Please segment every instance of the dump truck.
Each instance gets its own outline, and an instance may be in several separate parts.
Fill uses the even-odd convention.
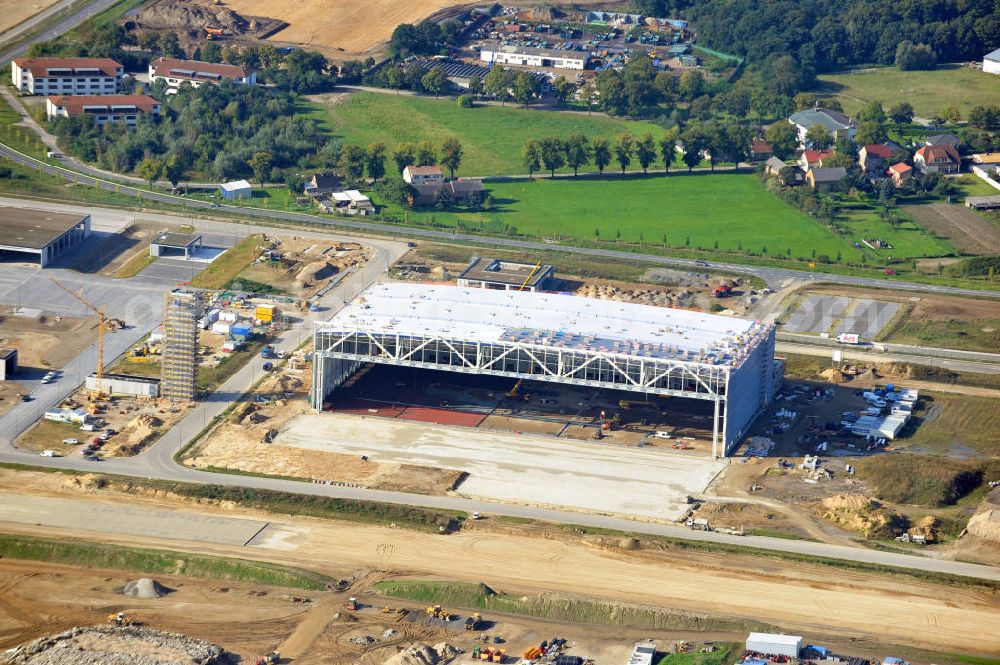
[[[707,519],[705,518],[694,518],[687,520],[686,525],[693,530],[710,531],[712,530]]]
[[[465,622],[465,630],[470,631],[475,630],[479,628],[482,622],[482,618],[480,613],[476,612],[467,618]]]

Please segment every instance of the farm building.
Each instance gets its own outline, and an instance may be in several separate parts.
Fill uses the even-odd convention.
[[[86,380],[86,388],[90,391],[98,391],[108,395],[115,395],[154,398],[159,397],[160,379],[151,377],[116,374],[104,374],[99,382],[96,374],[90,374]]]
[[[190,258],[192,254],[202,247],[202,234],[186,233],[163,232],[150,241],[149,256],[158,257],[164,257],[170,255],[181,255],[186,259]]]
[[[801,651],[803,638],[798,636],[764,633],[750,633],[746,641],[746,651],[771,656],[782,656],[790,658],[797,658]]]
[[[250,198],[252,195],[252,189],[250,183],[245,180],[238,180],[224,183],[219,186],[220,191],[220,195],[223,199],[232,200],[244,198]]]
[[[484,42],[481,48],[480,59],[484,63],[511,65],[578,70],[585,70],[590,58],[590,53],[585,51],[574,51],[559,49],[551,49],[502,44],[498,42]]]
[[[546,289],[554,278],[554,268],[548,265],[524,263],[497,259],[485,259],[478,257],[473,257],[470,263],[457,278],[457,285],[463,287],[505,290],[533,291]]]
[[[82,243],[91,233],[91,218],[89,214],[76,214],[58,213],[40,210],[13,208],[4,208],[0,216],[0,258],[9,259],[24,260],[28,254],[44,268],[55,259]]]
[[[9,348],[2,348],[0,351],[0,381],[4,381],[17,372],[18,368],[18,353],[17,349]]]
[[[371,363],[521,379],[709,401],[715,406],[712,421],[712,450],[715,457],[727,454],[774,397],[780,372],[774,360],[774,326],[764,323],[692,311],[599,300],[562,294],[393,283],[371,285],[328,321],[315,325],[314,407],[320,411],[332,393],[366,363]]]

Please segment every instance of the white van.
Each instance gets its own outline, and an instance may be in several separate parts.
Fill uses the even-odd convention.
[[[669,432],[665,431],[656,431],[653,435],[657,438],[665,439],[669,439],[671,438],[671,434]]]
[[[55,451],[46,449],[40,452],[39,455],[43,457],[56,457],[57,455]]]

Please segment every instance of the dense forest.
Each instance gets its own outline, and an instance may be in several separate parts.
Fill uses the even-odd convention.
[[[633,7],[642,13],[682,17],[696,23],[700,44],[745,57],[750,63],[762,63],[783,55],[793,56],[806,70],[821,71],[862,63],[895,64],[898,44],[904,41],[930,46],[940,62],[976,60],[1000,45],[1000,0],[776,0],[764,2],[757,0],[633,0]]]

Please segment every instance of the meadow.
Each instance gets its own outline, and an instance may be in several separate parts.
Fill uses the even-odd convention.
[[[840,253],[844,261],[860,259],[860,252],[852,247],[855,239],[881,237],[894,243],[893,257],[939,255],[951,251],[947,244],[906,223],[894,229],[874,214],[860,211],[840,222],[850,233],[842,237],[823,224],[792,207],[764,189],[755,174],[696,172],[662,175],[551,180],[547,178],[486,183],[497,205],[492,212],[410,211],[404,214],[406,222],[484,231],[488,233],[516,233],[556,240],[617,242],[650,245],[650,252],[664,246],[696,249],[762,253],[777,258],[811,258],[822,254],[834,259]],[[389,207],[387,214],[403,218],[404,212]]]
[[[648,132],[659,138],[665,130],[651,123],[575,113],[520,109],[511,103],[506,107],[480,106],[470,109],[459,108],[455,100],[380,93],[363,92],[351,94],[343,102],[327,97],[324,102],[312,102],[301,110],[346,144],[366,146],[379,141],[386,144],[390,150],[399,143],[430,141],[438,148],[446,139],[455,138],[463,144],[464,153],[458,176],[508,175],[526,173],[520,156],[523,145],[528,138],[563,137],[579,133],[591,138],[602,137],[612,140],[620,133],[629,132],[638,138]]]
[[[910,102],[918,116],[929,118],[951,105],[956,105],[964,117],[976,105],[1000,105],[1000,78],[954,63],[940,66],[932,71],[902,71],[893,67],[869,69],[850,74],[820,75],[816,92],[835,95],[848,114],[854,114],[871,101],[880,101],[887,108],[900,101]]]

